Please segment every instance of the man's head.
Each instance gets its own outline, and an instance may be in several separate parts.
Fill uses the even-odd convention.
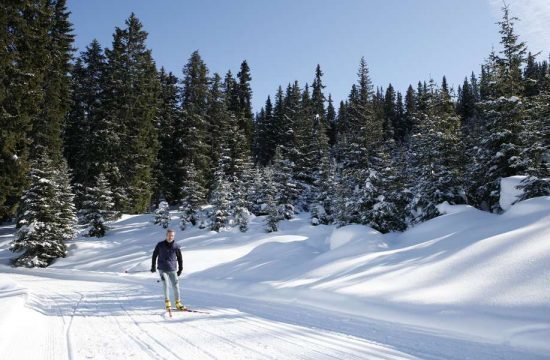
[[[168,242],[172,242],[174,239],[175,235],[175,231],[172,229],[168,229],[166,233],[166,239]]]

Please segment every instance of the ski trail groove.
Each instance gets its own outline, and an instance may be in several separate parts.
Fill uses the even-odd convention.
[[[70,338],[70,332],[74,317],[79,306],[82,301],[85,297],[82,293],[77,292],[77,293],[80,297],[73,309],[68,323],[65,330],[65,336],[67,347],[67,351],[68,359],[70,360],[74,359],[74,352],[72,346],[72,344]]]
[[[149,331],[146,330],[135,318],[122,304],[119,297],[117,295],[117,300],[121,309],[122,309],[127,316],[141,331],[143,333],[147,336],[162,348],[172,355],[177,359],[186,359],[181,357],[176,353],[152,336]],[[209,358],[214,359],[218,359],[208,352],[185,339],[172,332],[167,329],[165,329],[167,333],[171,334],[173,336],[175,335],[183,340],[192,347],[197,350],[208,356]],[[158,323],[158,321],[153,321],[153,323],[162,328]]]
[[[225,337],[215,333],[196,326],[189,323],[185,323],[185,325],[194,329],[200,332],[206,333],[213,337],[221,340],[231,348],[240,348],[245,349],[251,352],[261,356],[261,358],[267,358],[275,360],[277,359],[273,357],[260,352],[257,350],[245,345],[241,344],[237,345],[235,341],[231,340],[231,338]],[[175,334],[180,338],[184,339],[181,335]]]

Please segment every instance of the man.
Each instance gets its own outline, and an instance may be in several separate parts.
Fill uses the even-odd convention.
[[[167,309],[171,309],[171,305],[168,287],[168,279],[172,286],[174,295],[176,308],[179,310],[186,310],[185,306],[180,302],[180,294],[178,282],[178,278],[181,274],[182,270],[182,257],[179,245],[174,241],[175,231],[169,228],[167,231],[165,240],[157,243],[153,252],[151,272],[156,272],[157,266],[157,257],[158,259],[158,268],[160,276],[163,282],[163,287],[165,298],[165,305]]]

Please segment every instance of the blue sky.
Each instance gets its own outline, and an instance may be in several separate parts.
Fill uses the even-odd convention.
[[[223,76],[229,69],[236,74],[242,61],[246,59],[251,69],[254,111],[258,111],[269,95],[273,95],[279,86],[298,80],[302,86],[307,82],[311,84],[316,65],[320,64],[324,74],[325,92],[332,94],[335,104],[346,97],[355,80],[360,57],[365,56],[374,86],[386,87],[391,82],[398,91],[404,92],[408,85],[432,78],[439,82],[444,74],[451,85],[459,85],[472,71],[479,74],[480,66],[493,47],[499,49],[498,21],[502,4],[500,0],[302,0],[203,0],[199,1],[103,0],[85,1],[69,0],[68,5],[76,36],[76,46],[80,52],[95,38],[105,47],[110,47],[115,26],[124,27],[124,22],[133,11],[140,20],[149,34],[147,45],[152,50],[158,69],[162,66],[181,78],[182,69],[192,52],[198,49],[211,73],[218,72]],[[550,43],[550,0],[507,0],[514,14],[523,20],[518,24],[519,38],[547,56]]]

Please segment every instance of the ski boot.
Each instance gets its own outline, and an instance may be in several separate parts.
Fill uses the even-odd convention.
[[[177,310],[184,311],[188,309],[182,304],[180,300],[176,300],[176,301],[175,305]]]
[[[167,310],[170,310],[171,308],[171,303],[169,299],[165,300],[165,306]]]

